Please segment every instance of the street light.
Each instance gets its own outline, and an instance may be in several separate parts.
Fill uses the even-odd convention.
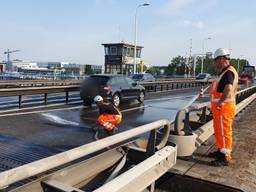
[[[239,75],[240,67],[240,58],[244,55],[240,55],[238,58],[238,64],[237,69]]]
[[[203,56],[203,54],[201,53],[197,54],[193,54],[194,58],[193,67],[193,77],[197,76],[196,75],[196,63],[197,57]]]
[[[147,3],[143,3],[145,4],[141,4],[137,6],[135,16],[135,32],[134,47],[134,75],[136,72],[136,62],[137,50],[136,52],[137,46],[136,47],[137,42],[137,17],[138,9],[141,7],[145,6],[149,6],[151,4]]]
[[[206,41],[211,39],[211,37],[208,37],[203,39],[202,48],[202,58],[201,69],[201,73],[203,73],[203,69],[204,55],[204,51],[205,53],[204,49],[204,45]]]

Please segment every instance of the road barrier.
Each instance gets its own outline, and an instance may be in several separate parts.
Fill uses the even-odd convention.
[[[54,93],[65,93],[65,100],[67,105],[69,101],[69,93],[71,92],[80,91],[80,85],[62,85],[60,86],[32,87],[14,88],[10,88],[0,89],[0,97],[15,96],[19,97],[18,98],[18,107],[21,108],[22,106],[22,102],[23,98],[21,97],[28,95],[36,95],[43,94],[44,96],[44,104],[47,105],[48,101],[48,95]],[[195,87],[199,87],[208,84],[208,82],[196,81],[188,82],[190,81],[156,81],[158,82],[154,82],[140,83],[145,87],[146,91],[146,92],[151,93],[164,92],[173,90],[190,88]],[[78,83],[78,81],[72,81],[69,83],[74,83]],[[58,83],[62,83],[67,81],[61,81]],[[29,83],[28,81],[24,81],[25,83]],[[54,83],[51,81],[49,81],[49,83]],[[36,85],[32,83],[31,85]]]
[[[0,88],[13,88],[30,87],[34,87],[53,86],[59,86],[76,85],[80,86],[80,85],[82,81],[80,80],[0,80]],[[184,79],[160,79],[156,81],[152,82],[140,82],[140,84],[144,85],[150,84],[161,83],[165,84],[165,83],[184,82],[199,82],[192,78],[188,78]]]
[[[163,81],[149,82],[139,83],[146,88],[146,92],[160,92],[172,90],[179,89],[189,88],[196,87],[204,86],[210,83],[211,82],[205,81],[201,81],[193,80],[188,81],[184,80],[186,81]]]
[[[114,145],[129,141],[130,144],[132,139],[137,140],[140,135],[150,132],[150,136],[147,145],[145,153],[147,157],[154,155],[157,150],[163,149],[166,145],[171,128],[170,127],[170,122],[167,120],[160,120],[152,123],[148,124],[111,136],[79,147],[65,152],[60,153],[56,155],[27,164],[4,172],[0,173],[0,189],[7,187],[11,184],[16,182],[30,177],[44,172],[56,167],[66,164],[78,159],[94,153],[105,149]],[[168,164],[171,165],[175,164],[176,158],[176,148],[172,147],[171,153],[173,158],[172,161],[166,157],[169,162]],[[159,139],[158,137],[158,145],[156,139],[157,130],[161,128],[164,130],[164,135]],[[66,180],[70,179],[66,172]],[[168,169],[161,174],[155,175],[158,177],[168,170]],[[156,166],[159,162],[155,164]],[[161,166],[159,168],[161,171]],[[167,150],[170,151],[170,149]]]
[[[12,88],[29,87],[35,87],[52,86],[59,86],[76,85],[80,85],[81,81],[79,80],[54,80],[56,81],[50,80],[0,80],[0,88]]]
[[[0,89],[0,95],[1,97],[14,96],[18,96],[18,105],[20,109],[22,106],[22,96],[29,95],[35,95],[44,94],[44,103],[46,106],[48,99],[48,94],[57,93],[65,93],[66,104],[67,103],[69,102],[69,92],[79,91],[80,89],[80,87],[75,85],[72,85],[68,86],[59,86],[43,87],[37,88],[39,87],[18,88]]]
[[[155,186],[151,184],[153,183],[165,173],[173,166],[175,165],[176,161],[176,153],[174,148],[170,146],[166,146],[155,154],[150,157],[138,165],[127,171],[121,175],[94,191],[97,192],[121,192],[119,191],[126,192],[139,192],[144,191],[146,187],[151,185],[151,191],[156,191],[154,190]]]
[[[187,156],[192,155],[195,149],[199,146],[210,137],[214,133],[213,128],[212,115],[210,111],[210,102],[204,102],[196,105],[192,105],[177,112],[174,125],[174,131],[172,135],[170,135],[169,141],[177,144],[178,145],[178,156]],[[254,100],[256,99],[256,85],[237,92],[236,100],[237,102],[237,109],[236,113],[238,113],[242,110]],[[201,111],[199,118],[196,118],[194,111]],[[179,147],[180,146],[187,146],[185,151],[183,147]]]

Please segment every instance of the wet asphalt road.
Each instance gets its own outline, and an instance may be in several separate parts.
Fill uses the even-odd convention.
[[[94,105],[90,108],[81,106],[81,104],[76,105],[63,105],[62,107],[58,106],[58,108],[50,107],[44,107],[39,109],[35,109],[18,111],[14,110],[10,116],[10,114],[6,116],[6,113],[0,113],[0,135],[13,137],[29,143],[49,147],[63,151],[94,141],[94,133],[91,128],[91,126],[97,119],[98,115],[98,111]],[[118,132],[126,130],[161,119],[167,119],[173,121],[178,110],[188,104],[191,99],[199,92],[198,88],[196,89],[189,89],[181,91],[175,91],[166,93],[154,94],[147,98],[143,105],[136,101],[125,103],[120,107],[123,114],[123,122],[117,127],[119,128]],[[103,131],[101,137],[107,136]]]
[[[42,112],[22,113],[16,115],[6,116],[0,116],[0,134],[13,137],[30,143],[53,148],[63,151],[94,141],[93,137],[94,133],[91,128],[92,123],[96,122],[98,115],[98,109],[94,106],[91,108],[79,106],[55,110],[50,109]],[[177,111],[188,103],[194,95],[198,94],[198,91],[193,91],[191,90],[184,93],[175,93],[152,97],[145,101],[143,105],[135,101],[123,104],[120,108],[123,114],[123,122],[117,127],[119,128],[118,132],[126,130],[161,119],[165,119],[174,120]],[[102,137],[107,136],[102,131]]]

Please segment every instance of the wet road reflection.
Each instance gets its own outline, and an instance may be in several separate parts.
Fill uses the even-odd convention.
[[[98,109],[94,106],[91,108],[85,108],[65,110],[42,112],[40,113],[28,114],[6,117],[1,117],[0,122],[2,126],[0,133],[4,135],[9,135],[33,143],[51,147],[58,149],[65,150],[79,146],[90,142],[94,140],[93,136],[94,134],[90,126],[97,121],[98,113]],[[196,93],[195,92],[178,95],[158,97],[150,100],[146,100],[143,105],[135,101],[122,105],[120,108],[123,114],[123,121],[118,127],[120,132],[161,119],[165,119],[174,120],[177,111],[186,105]]]

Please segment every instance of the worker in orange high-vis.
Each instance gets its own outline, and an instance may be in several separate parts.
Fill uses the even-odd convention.
[[[122,119],[122,115],[120,111],[110,103],[109,102],[105,102],[102,97],[98,95],[94,99],[94,101],[99,109],[99,111],[100,115],[98,119],[98,123],[102,126],[103,126],[104,130],[108,132],[107,133],[111,134],[115,132],[116,129],[117,131],[116,125],[120,123]]]
[[[209,153],[208,156],[216,159],[211,162],[211,165],[216,166],[227,166],[231,160],[232,142],[232,126],[233,120],[235,116],[236,110],[236,94],[238,86],[238,76],[237,72],[234,67],[230,65],[230,53],[228,49],[224,48],[220,48],[215,51],[214,57],[214,62],[217,67],[223,70],[218,74],[218,78],[215,80],[213,80],[210,90],[210,97],[213,117],[214,133],[215,133],[216,145],[218,149],[217,151]]]

